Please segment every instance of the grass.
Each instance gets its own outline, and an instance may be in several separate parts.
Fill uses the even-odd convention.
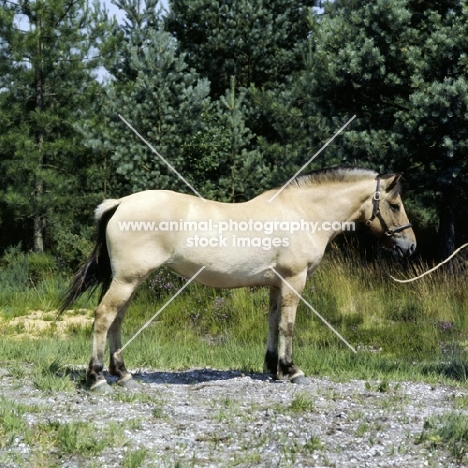
[[[142,466],[143,466],[143,462],[144,462],[147,455],[147,453],[146,449],[138,449],[127,454],[124,459],[122,463],[122,468],[138,468]]]
[[[319,451],[323,449],[323,445],[319,437],[317,436],[311,436],[306,442],[304,446],[304,448],[307,452],[312,453],[316,451]]]
[[[467,388],[468,364],[468,283],[466,273],[448,274],[440,270],[420,281],[403,285],[392,282],[387,276],[410,277],[425,271],[430,265],[412,265],[405,267],[387,262],[364,264],[354,255],[345,256],[332,247],[315,276],[307,282],[303,296],[359,351],[355,355],[302,303],[298,309],[294,341],[294,361],[307,375],[328,376],[335,380],[364,379],[368,391],[382,393],[382,409],[389,411],[403,402],[396,382],[406,380],[453,384]],[[124,352],[127,366],[132,369],[142,368],[180,370],[196,367],[207,367],[252,372],[262,372],[267,332],[268,291],[263,287],[219,291],[192,283]],[[40,391],[52,394],[59,391],[73,394],[81,390],[91,345],[92,328],[70,322],[67,329],[50,321],[53,314],[43,315],[51,326],[38,332],[28,329],[21,320],[36,310],[47,313],[56,310],[60,294],[66,287],[68,279],[55,273],[17,287],[12,279],[7,288],[0,285],[0,368],[5,369],[18,387],[27,379]],[[19,404],[0,397],[0,448],[10,447],[17,438],[38,449],[32,454],[33,466],[59,466],[59,460],[44,458],[44,453],[66,453],[85,458],[102,452],[104,447],[127,443],[121,428],[111,425],[105,429],[98,429],[90,422],[26,424],[26,414],[40,411],[38,407]],[[447,448],[456,463],[466,463],[468,450],[468,428],[463,413],[468,407],[467,396],[454,396],[452,412],[427,420],[416,441],[432,450]],[[181,286],[183,281],[163,270],[151,277],[137,293],[127,314],[123,329],[124,344]],[[116,391],[110,401],[149,404],[148,417],[165,422],[164,401],[139,393]],[[234,418],[251,416],[226,396],[213,403],[213,416],[218,423],[230,424]],[[318,436],[311,436],[304,445],[284,445],[283,462],[292,466],[297,453],[311,453],[323,450],[323,443]],[[315,411],[315,402],[305,393],[297,391],[290,403],[279,409],[300,416]],[[153,455],[144,449],[134,446],[121,462],[123,467],[147,466]],[[89,317],[98,300],[95,295],[77,300],[74,311],[62,316],[64,323],[72,317]],[[356,414],[355,436],[373,438],[377,429]],[[261,458],[255,449],[235,463],[255,465]],[[143,423],[138,419],[127,422],[136,429]],[[15,274],[21,278],[19,266]]]
[[[356,437],[362,437],[367,433],[369,429],[369,425],[365,422],[360,422],[355,432]]]
[[[62,453],[73,454],[80,454],[84,456],[96,455],[102,451],[107,445],[105,438],[97,439],[96,434],[96,430],[93,424],[88,422],[73,422],[65,424],[50,423],[44,427],[44,432],[48,432],[51,439],[56,446]]]
[[[462,396],[458,396],[454,397],[454,408],[458,409],[467,410],[468,408],[468,395],[460,395]]]
[[[325,375],[342,379],[356,378],[382,382],[380,391],[385,391],[389,380],[411,379],[416,380],[466,382],[468,374],[467,354],[468,342],[468,284],[465,274],[449,275],[440,270],[420,281],[403,285],[392,282],[387,273],[400,277],[416,275],[430,266],[413,264],[405,270],[401,266],[384,262],[363,265],[360,259],[350,253],[347,257],[332,247],[316,274],[307,283],[303,296],[359,351],[355,356],[303,303],[298,308],[294,341],[294,361],[309,375]],[[268,290],[264,288],[248,288],[232,290],[216,290],[192,283],[124,352],[128,368],[182,369],[208,366],[216,368],[258,372],[262,371],[267,329]],[[19,325],[12,326],[14,318],[25,316],[37,308],[47,313],[56,309],[60,294],[66,288],[66,278],[47,274],[43,280],[21,290],[10,287],[0,290],[0,353],[4,366],[19,377],[24,374],[24,363],[35,368],[31,375],[37,388],[48,391],[60,390],[71,391],[80,383],[70,371],[77,365],[85,364],[89,358],[92,328],[70,325],[64,337],[57,334],[53,326],[35,337],[34,346],[24,346],[30,339],[30,333]],[[172,274],[162,270],[150,278],[138,292],[127,314],[123,329],[123,342],[127,341],[171,296],[184,283]],[[94,296],[88,299],[83,296],[75,305],[75,311],[64,318],[85,314],[97,304]]]
[[[24,413],[35,410],[33,408],[23,404],[17,404],[2,397],[0,399],[0,447],[2,448],[11,445],[15,437],[26,432],[27,428],[26,424],[23,418]]]
[[[304,393],[297,393],[294,397],[290,404],[289,409],[293,412],[299,412],[314,411],[315,407],[314,403],[310,396]]]
[[[68,368],[62,364],[56,359],[51,362],[43,361],[39,363],[34,372],[32,378],[35,387],[40,390],[49,392],[64,391],[73,391],[75,388],[73,380],[70,377],[70,373]]]
[[[465,414],[454,412],[449,412],[439,416],[430,418],[425,420],[423,430],[416,440],[416,444],[426,444],[430,449],[446,448],[457,463],[461,464],[468,460],[468,419]]]
[[[379,391],[377,392],[384,393],[389,392],[390,388],[389,382],[386,380],[382,380],[382,381],[375,385],[375,386],[371,384],[368,382],[365,383],[365,386],[366,390],[375,391]]]
[[[33,448],[32,455],[36,461],[34,466],[54,466],[58,461],[54,459],[54,454],[71,454],[86,457],[97,455],[109,447],[122,446],[127,442],[124,433],[125,426],[111,421],[104,428],[98,430],[92,422],[81,422],[83,421],[65,423],[53,422],[30,424],[26,423],[25,415],[29,413],[41,413],[41,408],[35,405],[19,404],[1,396],[0,401],[0,448],[10,447],[16,439],[21,441]],[[129,461],[127,466],[141,466],[137,464],[138,455],[134,454],[135,460]],[[49,455],[44,465],[38,461],[47,451]]]

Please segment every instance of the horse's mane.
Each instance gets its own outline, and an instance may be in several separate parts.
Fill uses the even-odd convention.
[[[337,166],[314,170],[296,177],[290,184],[291,187],[306,187],[314,185],[320,185],[335,182],[339,182],[356,181],[370,178],[371,177],[376,178],[378,174],[374,171],[367,169],[349,166]]]
[[[372,178],[376,179],[379,174],[375,171],[368,169],[351,166],[335,166],[311,171],[305,174],[300,175],[293,179],[287,188],[303,188],[337,182],[349,182]],[[398,181],[392,192],[389,194],[391,198],[400,194],[401,187]]]

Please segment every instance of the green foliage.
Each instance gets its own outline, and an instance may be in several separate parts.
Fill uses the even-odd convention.
[[[252,147],[254,136],[245,123],[245,103],[247,90],[241,89],[237,93],[234,76],[232,77],[230,89],[220,99],[218,110],[222,124],[225,126],[229,140],[229,144],[226,148],[226,153],[222,157],[224,169],[220,175],[219,180],[220,192],[225,195],[219,199],[230,202],[243,201],[252,198],[259,186],[262,186],[262,156],[260,151]]]
[[[307,412],[314,411],[315,405],[313,401],[309,395],[305,393],[297,393],[294,397],[290,404],[289,409],[293,412]]]
[[[386,265],[362,264],[357,256],[343,257],[336,248],[326,255],[322,266],[306,287],[304,296],[358,351],[356,357],[304,304],[299,306],[295,331],[295,362],[307,373],[349,376],[381,381],[379,391],[386,391],[386,382],[402,375],[467,382],[467,319],[468,291],[464,278],[438,272],[418,282],[397,286],[388,279],[387,272],[399,277],[407,276],[403,269]],[[229,291],[220,291],[192,283],[131,345],[125,355],[130,367],[176,368],[207,365],[218,367],[261,371],[267,327],[268,290],[264,288],[246,288]],[[55,280],[54,287],[39,283],[34,287],[15,288],[16,293],[0,288],[0,296],[3,338],[0,342],[0,352],[5,359],[36,363],[38,367],[35,377],[36,385],[43,389],[63,388],[69,390],[70,378],[61,362],[82,364],[89,351],[89,327],[77,328],[67,334],[67,342],[52,337],[53,329],[42,337],[34,347],[14,347],[12,337],[26,330],[8,326],[9,319],[28,313],[28,309],[54,310],[65,285]],[[183,280],[168,272],[152,276],[145,287],[140,288],[127,314],[123,329],[124,343],[140,329],[183,284]],[[94,297],[75,306],[91,309],[97,304]],[[426,271],[429,265],[421,265],[421,271]],[[419,274],[420,270],[415,270],[410,276]],[[55,361],[60,354],[60,363]]]
[[[28,411],[29,408],[25,405],[16,403],[8,400],[2,396],[0,399],[0,447],[4,447],[9,445],[13,442],[14,438],[24,434],[27,430],[27,426],[23,418],[23,414]]]
[[[91,228],[87,229],[83,227],[79,233],[75,233],[68,231],[59,230],[56,235],[56,246],[54,250],[57,260],[57,262],[67,275],[72,271],[76,270],[79,266],[89,255],[92,250],[94,237],[90,232]]]
[[[22,252],[19,245],[15,248],[9,248],[0,260],[0,285],[4,291],[12,290],[15,291],[21,291],[27,288],[31,285],[34,286],[55,274],[57,270],[54,258],[49,254],[32,252],[26,253]]]
[[[137,468],[144,465],[143,464],[147,455],[147,449],[138,449],[128,453],[125,457],[122,463],[122,468]]]
[[[308,120],[294,108],[295,100],[291,91],[296,85],[294,80],[304,68],[304,58],[309,30],[307,19],[309,8],[315,5],[315,1],[288,2],[284,0],[260,1],[214,2],[210,0],[175,0],[170,3],[170,12],[165,20],[166,28],[176,37],[179,51],[187,53],[186,61],[202,76],[208,78],[211,84],[210,96],[217,102],[221,117],[215,120],[215,124],[221,124],[229,132],[235,131],[235,138],[225,151],[217,154],[221,176],[220,189],[225,195],[216,199],[242,201],[253,193],[281,184],[304,163],[306,147],[310,146],[311,131]]]
[[[226,92],[216,103],[206,107],[201,116],[201,129],[184,144],[182,148],[186,171],[205,197],[226,202],[238,202],[247,200],[258,194],[259,188],[266,187],[264,177],[267,171],[263,159],[262,151],[256,147],[256,137],[248,126],[246,116],[248,112],[248,89],[236,87],[235,76],[231,76],[231,87]]]
[[[456,1],[424,3],[407,0],[390,1],[381,0],[374,2],[328,2],[325,6],[326,15],[311,18],[310,53],[304,83],[315,105],[323,116],[331,119],[337,115],[357,114],[358,118],[351,131],[346,132],[342,139],[343,161],[369,165],[383,172],[402,171],[413,188],[412,197],[416,199],[418,211],[437,210],[439,221],[440,254],[444,257],[453,250],[455,225],[461,224],[466,216],[462,202],[466,184],[458,175],[467,170],[465,154],[468,138],[466,93],[468,84],[466,79],[468,43],[465,32],[468,27],[465,2]],[[431,214],[433,223],[437,218]]]
[[[198,74],[189,69],[182,55],[177,54],[176,43],[170,34],[161,29],[154,2],[147,2],[137,11],[137,2],[124,0],[118,3],[126,15],[125,25],[117,32],[124,40],[118,50],[105,61],[108,72],[114,74],[115,80],[109,83],[106,90],[106,105],[101,109],[103,120],[98,128],[93,128],[91,122],[82,128],[83,132],[93,135],[88,144],[96,151],[109,155],[108,165],[113,176],[109,188],[114,195],[149,189],[175,189],[186,192],[190,190],[167,165],[130,130],[117,116],[121,115],[179,172],[197,185],[190,175],[193,162],[183,159],[183,144],[200,130],[201,113],[209,111],[209,81],[199,78]]]
[[[51,250],[55,246],[57,230],[73,229],[74,224],[84,220],[82,206],[88,202],[87,183],[87,156],[74,125],[80,118],[80,112],[94,96],[98,85],[91,74],[98,64],[92,52],[96,35],[92,27],[93,14],[84,1],[58,0],[11,3],[5,0],[2,4],[0,27],[0,56],[2,72],[0,79],[0,121],[2,128],[0,139],[0,215],[12,229],[4,225],[0,230],[0,249],[7,247],[14,239],[16,243],[21,239],[25,248],[41,252],[45,247]]]
[[[79,454],[83,456],[90,456],[97,455],[110,445],[116,443],[120,444],[125,441],[123,432],[123,428],[113,423],[106,427],[104,431],[98,431],[92,422],[77,422],[63,423],[51,422],[46,424],[42,424],[39,428],[42,432],[44,437],[59,450],[63,453],[70,454]],[[99,432],[104,432],[99,438],[98,436]]]
[[[416,439],[416,444],[424,444],[433,449],[443,447],[447,448],[455,461],[462,465],[466,459],[468,452],[468,421],[465,414],[454,412],[450,412],[444,414],[426,419],[424,423],[424,427],[422,432]]]
[[[106,440],[97,440],[94,435],[94,428],[92,423],[77,423],[73,422],[65,424],[51,423],[50,426],[50,430],[56,431],[55,439],[59,449],[65,453],[79,453],[85,455],[95,455],[102,451],[106,446]]]
[[[308,32],[307,16],[308,8],[317,3],[312,0],[291,3],[285,0],[266,1],[262,0],[243,0],[234,2],[206,0],[171,0],[165,27],[177,38],[179,49],[187,54],[188,63],[212,83],[212,97],[216,99],[222,96],[230,85],[232,75],[240,87],[249,88],[251,84],[258,87],[275,88],[285,82],[291,73],[302,68],[301,42],[306,39]]]
[[[92,241],[93,209],[102,198],[115,197],[146,189],[191,190],[117,116],[121,113],[204,197],[237,203],[284,182],[354,113],[359,118],[312,164],[316,167],[342,163],[369,166],[381,172],[405,171],[408,209],[425,257],[445,256],[466,239],[464,221],[468,213],[467,157],[468,133],[468,65],[467,6],[465,1],[378,0],[373,2],[341,0],[325,2],[323,14],[312,8],[316,1],[251,1],[173,0],[165,17],[157,0],[115,0],[125,17],[119,24],[97,3],[91,8],[85,0],[41,0],[12,2],[0,0],[0,247],[1,254],[20,241],[24,251],[50,252],[62,268],[75,268],[88,255]],[[1,284],[20,285],[40,282],[52,269],[51,259],[30,257],[26,273],[25,259],[0,270]],[[412,304],[396,304],[387,314],[387,319],[412,318]],[[97,79],[98,66],[104,65],[107,75]],[[439,242],[437,250],[433,239],[437,232]]]
[[[342,379],[357,378],[372,382],[368,387],[371,391],[391,393],[395,388],[389,382],[405,379],[451,382],[466,386],[468,357],[467,350],[468,323],[466,315],[468,292],[465,278],[437,273],[416,283],[397,285],[387,278],[388,266],[362,265],[356,257],[345,258],[336,250],[329,254],[314,278],[308,283],[304,296],[359,352],[355,355],[304,305],[299,305],[294,338],[294,361],[308,375],[326,375]],[[268,290],[264,288],[246,288],[229,291],[220,291],[193,283],[159,315],[124,352],[128,368],[177,369],[208,366],[217,368],[261,372],[264,358],[267,324]],[[40,391],[76,391],[84,372],[76,373],[71,366],[84,364],[87,359],[91,337],[90,327],[81,327],[67,333],[66,338],[44,331],[31,347],[31,333],[21,340],[17,335],[25,334],[25,328],[16,328],[8,322],[14,317],[27,314],[30,308],[53,310],[63,289],[57,288],[47,296],[48,309],[43,304],[39,286],[34,290],[19,291],[14,298],[0,288],[0,353],[14,378],[24,378],[25,373],[31,373],[30,379]],[[132,303],[123,326],[123,343],[133,336],[170,298],[181,285],[166,274],[154,287],[167,292],[160,295],[150,295],[150,287],[140,289]],[[299,411],[313,410],[312,402],[307,402],[298,394],[293,406]],[[394,269],[389,272],[398,277],[404,276],[404,270]],[[95,297],[86,304],[90,309],[97,303]],[[394,314],[392,308],[397,301],[400,313]],[[333,301],[325,293],[331,289],[334,297]],[[74,315],[66,313],[63,320]]]
[[[196,181],[198,190],[208,199],[222,200],[226,201],[228,197],[220,188],[219,180],[221,175],[229,171],[229,166],[223,163],[227,157],[231,143],[230,132],[226,125],[222,124],[220,114],[210,105],[206,105],[200,117],[201,128],[184,143],[182,147],[182,157],[186,162],[185,167],[189,170],[192,180]]]
[[[0,261],[0,287],[4,292],[8,290],[22,290],[28,286],[29,282],[29,271],[27,258],[25,254],[21,251],[19,246],[17,247],[9,247]]]
[[[51,256],[47,254],[43,253],[32,252],[27,255],[28,263],[29,276],[31,283],[36,284],[42,281],[51,276],[56,272],[56,268],[55,259]]]
[[[48,392],[69,391],[74,391],[75,387],[66,368],[56,359],[51,362],[45,360],[40,363],[32,378],[35,387],[40,390]]]
[[[138,77],[138,72],[132,64],[132,47],[136,47],[136,53],[140,55],[148,41],[148,31],[160,29],[161,25],[160,13],[158,10],[158,0],[116,0],[112,2],[126,15],[123,21],[119,23],[106,17],[105,18],[108,28],[104,32],[100,49],[104,57],[104,64],[109,73],[116,78],[118,83],[125,83],[129,81],[133,81]]]

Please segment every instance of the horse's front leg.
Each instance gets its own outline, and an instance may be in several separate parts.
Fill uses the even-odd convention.
[[[306,274],[287,279],[287,283],[283,281],[281,288],[281,305],[279,321],[279,345],[278,368],[278,379],[289,379],[292,383],[305,384],[309,383],[301,370],[294,365],[292,357],[292,344],[297,307],[306,281]]]
[[[267,347],[264,364],[264,370],[271,373],[273,379],[277,379],[278,365],[278,344],[279,322],[281,303],[281,289],[275,286],[271,286],[270,289],[269,305],[268,328],[268,334]]]

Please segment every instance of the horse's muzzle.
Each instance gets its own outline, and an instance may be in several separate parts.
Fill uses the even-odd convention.
[[[398,239],[398,241],[393,245],[392,250],[393,255],[400,258],[404,257],[408,257],[414,254],[414,253],[416,249],[416,243],[411,241],[407,241],[402,239]]]

